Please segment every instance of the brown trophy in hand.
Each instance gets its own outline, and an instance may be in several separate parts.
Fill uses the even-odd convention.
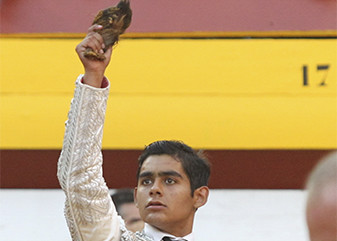
[[[132,11],[130,8],[130,4],[129,0],[121,0],[117,5],[100,11],[95,18],[92,25],[97,24],[104,27],[97,31],[103,38],[105,46],[104,53],[110,46],[114,46],[118,41],[120,36],[129,26],[131,22],[132,16]],[[87,48],[84,54],[84,56],[90,59],[99,60],[104,60],[105,58],[104,54],[97,53],[90,48]]]

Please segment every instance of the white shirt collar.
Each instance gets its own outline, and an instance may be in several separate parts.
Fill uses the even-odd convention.
[[[176,238],[180,238],[184,239],[188,241],[194,241],[194,237],[193,233],[191,233],[183,237],[176,237],[170,234],[162,232],[154,227],[146,223],[145,223],[144,227],[144,231],[146,235],[150,237],[155,241],[159,241],[165,236],[173,237]]]

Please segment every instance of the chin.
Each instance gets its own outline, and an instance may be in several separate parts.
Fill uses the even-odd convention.
[[[163,224],[167,223],[167,221],[166,217],[163,217],[163,215],[158,213],[152,213],[148,215],[144,218],[144,220],[145,222],[155,227],[160,227],[162,223]]]

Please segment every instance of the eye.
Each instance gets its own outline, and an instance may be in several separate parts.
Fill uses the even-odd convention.
[[[171,178],[167,178],[165,181],[166,184],[174,184],[177,182],[175,180]]]
[[[152,183],[151,179],[143,179],[141,182],[142,185],[148,185]]]

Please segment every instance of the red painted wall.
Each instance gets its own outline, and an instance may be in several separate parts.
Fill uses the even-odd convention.
[[[336,30],[336,13],[337,5],[336,0],[186,0],[182,1],[174,0],[131,0],[132,8],[134,12],[133,23],[127,32],[161,32],[228,31],[285,31]],[[0,0],[1,8],[0,12],[1,18],[1,33],[53,33],[57,32],[70,33],[84,33],[99,10],[116,4],[118,0],[60,0],[56,1],[46,0]]]
[[[248,189],[303,189],[308,174],[320,159],[333,150],[205,150],[205,153],[209,159],[212,165],[212,172],[209,184],[209,188]],[[59,184],[56,177],[57,167],[57,161],[60,154],[60,150],[0,150],[1,161],[0,178],[0,188],[59,188]],[[137,159],[141,152],[140,150],[103,150],[104,163],[103,168],[104,176],[109,188],[116,188],[135,187],[136,181]]]

